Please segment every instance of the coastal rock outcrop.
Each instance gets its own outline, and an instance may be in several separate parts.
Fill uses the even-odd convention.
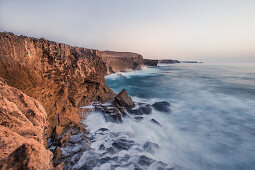
[[[143,64],[147,66],[157,66],[159,61],[157,60],[147,59],[143,59]]]
[[[12,86],[22,91],[28,95],[40,101],[45,108],[48,115],[49,126],[47,136],[50,136],[56,126],[62,127],[73,123],[80,124],[80,111],[79,107],[90,104],[93,101],[104,101],[113,98],[114,94],[112,90],[106,86],[104,76],[106,75],[107,71],[106,65],[102,59],[102,55],[101,51],[69,46],[65,44],[49,41],[43,38],[39,39],[22,36],[17,36],[11,33],[0,33],[0,76],[8,82],[8,85]]]
[[[116,107],[121,108],[119,107],[124,107],[128,109],[132,109],[134,107],[134,103],[131,97],[127,95],[129,94],[127,92],[124,88],[119,94],[114,97],[114,101],[113,103]]]
[[[159,101],[161,102],[157,102],[152,105],[152,107],[158,111],[168,113],[171,111],[170,108],[171,105],[169,105],[171,104],[165,101]]]
[[[143,64],[143,59],[142,55],[136,53],[126,52],[121,52],[107,51],[103,51],[102,54],[103,61],[105,62],[107,69],[107,74],[119,72],[125,72],[130,70],[134,70],[141,69],[141,68]]]
[[[163,59],[165,60],[159,60],[159,63],[169,64],[182,63],[178,60],[168,59]]]

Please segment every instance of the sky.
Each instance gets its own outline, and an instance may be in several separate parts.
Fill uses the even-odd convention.
[[[255,0],[40,0],[0,0],[0,32],[7,31],[12,32],[18,35],[24,35],[39,38],[43,37],[47,39],[72,45],[88,48],[103,50],[126,51],[140,53],[146,58],[155,59],[165,59],[194,60],[206,62],[255,62]]]

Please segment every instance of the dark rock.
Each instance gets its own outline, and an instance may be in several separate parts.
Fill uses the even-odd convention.
[[[136,121],[140,121],[144,118],[140,116],[136,116],[135,119]]]
[[[171,110],[170,109],[170,105],[171,107],[170,103],[169,103],[165,101],[159,101],[161,102],[157,102],[152,105],[154,109],[155,108],[157,111],[169,113]]]
[[[127,92],[124,88],[117,96],[115,96],[113,104],[118,107],[123,107],[128,109],[132,109],[134,106],[134,102],[133,102],[131,97],[127,95],[129,94]]]
[[[118,123],[122,123],[123,119],[122,121],[122,117],[121,114],[117,114],[113,113],[111,114],[106,114],[104,115],[106,122]]]
[[[138,164],[142,166],[149,166],[154,162],[156,161],[152,159],[147,157],[148,156],[143,155],[141,156],[139,156],[138,160]]]
[[[157,149],[159,149],[159,145],[155,143],[150,142],[146,142],[143,147],[144,151],[152,153],[152,154],[156,152],[154,151]]]
[[[149,66],[157,66],[158,62],[158,60],[144,59],[143,60],[143,64]]]
[[[130,110],[129,109],[129,113],[137,115],[141,115],[145,114],[148,115],[152,113],[152,109],[150,105],[148,104],[140,104],[139,108],[138,109]]]
[[[112,147],[108,148],[107,148],[106,152],[107,150],[107,153],[113,154],[116,153],[116,150]]]
[[[132,146],[134,145],[134,141],[124,139],[120,139],[112,143],[112,146],[117,149],[122,150],[127,150]]]
[[[53,163],[56,165],[59,159],[61,158],[62,154],[62,150],[58,147],[56,147],[53,153]]]
[[[159,122],[154,119],[151,119],[152,122],[161,127],[163,126],[159,123]]]
[[[99,150],[105,150],[105,148],[104,144],[102,144],[99,146]]]
[[[168,59],[164,59],[166,60],[159,60],[159,63],[169,64],[182,63],[180,61],[176,60]]]

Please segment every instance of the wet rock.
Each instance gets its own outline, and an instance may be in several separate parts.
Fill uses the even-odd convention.
[[[150,105],[148,104],[139,104],[139,108],[137,109],[135,109],[129,110],[129,113],[137,115],[141,115],[145,114],[148,115],[152,113],[152,109]]]
[[[108,148],[106,149],[107,153],[113,154],[117,152],[116,151],[113,147]]]
[[[136,121],[140,121],[143,120],[143,117],[139,116],[136,116],[135,119]]]
[[[118,123],[122,123],[123,122],[121,114],[117,113],[113,113],[111,114],[104,114],[104,115],[106,122]]]
[[[127,95],[129,94],[127,92],[124,88],[117,96],[115,96],[113,103],[115,106],[119,108],[122,107],[129,109],[132,109],[134,106],[134,102],[133,102],[131,97]]]
[[[142,166],[149,166],[156,161],[152,159],[147,157],[148,156],[143,155],[141,156],[139,156],[138,160],[138,164]]]
[[[146,142],[143,147],[144,151],[149,152],[153,154],[155,153],[155,150],[159,149],[159,145],[155,143],[150,142]]]
[[[168,168],[166,163],[165,163],[161,161],[158,161],[154,163],[153,164],[151,167],[151,169],[164,170],[175,170],[172,168]]]
[[[113,158],[108,156],[106,157],[102,157],[104,158],[99,159],[99,163],[102,164],[109,162],[108,163],[111,161],[117,161],[118,159],[118,157],[113,157]]]
[[[171,107],[170,103],[169,103],[165,101],[159,101],[161,102],[157,102],[152,105],[152,107],[158,111],[163,112],[170,113],[171,109],[170,111],[170,105]]]
[[[152,122],[157,125],[161,127],[163,126],[159,123],[159,122],[154,119],[151,119]]]
[[[127,150],[134,145],[134,141],[124,139],[120,139],[112,143],[112,146],[117,149],[120,150]]]
[[[53,163],[56,164],[57,164],[58,160],[61,158],[62,154],[62,150],[58,147],[56,147],[53,153],[54,154],[53,159]]]

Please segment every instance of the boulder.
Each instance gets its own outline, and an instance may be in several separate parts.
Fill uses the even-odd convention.
[[[115,96],[113,103],[116,107],[121,108],[119,107],[123,107],[127,109],[132,109],[134,106],[134,102],[133,102],[131,97],[127,95],[129,94],[127,92],[124,88],[117,96]]]
[[[152,107],[158,111],[168,113],[170,113],[171,109],[170,111],[170,105],[171,107],[170,103],[169,103],[165,101],[159,101],[161,102],[157,102],[152,105]]]
[[[129,113],[137,115],[141,115],[145,114],[148,115],[152,113],[152,109],[150,105],[149,104],[139,103],[139,107],[140,108],[136,109],[129,110]]]

